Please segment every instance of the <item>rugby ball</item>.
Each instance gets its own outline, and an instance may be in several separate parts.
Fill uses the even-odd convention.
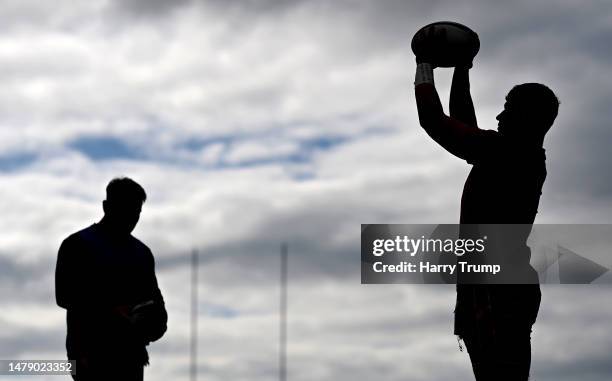
[[[438,67],[452,67],[464,64],[470,64],[478,52],[480,47],[480,42],[477,34],[472,30],[466,26],[455,22],[445,21],[430,24],[423,27],[414,35],[411,43],[411,47],[416,57],[425,62],[431,63]]]

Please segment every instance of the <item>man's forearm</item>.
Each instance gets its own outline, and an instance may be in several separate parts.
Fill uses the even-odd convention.
[[[474,126],[469,126],[464,122],[455,118],[450,118],[445,114],[438,94],[433,82],[433,70],[431,66],[419,67],[424,64],[419,64],[417,68],[417,75],[415,81],[415,94],[420,124],[430,137],[450,153],[460,158],[465,159],[468,155],[474,135],[478,128]],[[420,70],[429,69],[423,77]],[[429,78],[427,74],[431,74],[431,81],[423,80]]]
[[[476,116],[470,91],[469,74],[469,67],[456,67],[453,74],[452,84],[451,86],[449,108],[450,116],[470,126],[477,126]]]
[[[433,70],[434,68],[432,64],[428,63],[418,63],[417,65],[414,85],[417,86],[421,84],[426,83],[434,85],[434,75]]]
[[[422,84],[415,87],[415,95],[420,125],[429,133],[431,130],[436,128],[444,114],[438,94],[434,86],[429,84]]]
[[[444,115],[442,106],[434,84],[433,69],[432,65],[425,63],[418,63],[415,78],[415,95],[420,125],[431,135],[433,130]]]

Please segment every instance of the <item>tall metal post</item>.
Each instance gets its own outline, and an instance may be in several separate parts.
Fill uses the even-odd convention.
[[[190,357],[190,377],[191,381],[197,381],[197,352],[198,330],[197,322],[198,316],[198,280],[199,256],[198,251],[194,249],[192,253],[191,264],[191,305],[191,334]]]
[[[287,244],[283,243],[281,246],[281,256],[280,281],[281,285],[280,300],[280,327],[279,364],[279,381],[286,381],[287,369],[287,293],[287,279],[288,253]]]

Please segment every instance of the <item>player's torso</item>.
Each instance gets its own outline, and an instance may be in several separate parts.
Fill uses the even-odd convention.
[[[489,162],[474,165],[465,183],[461,203],[461,214],[460,223],[465,224],[501,223],[526,224],[532,224],[536,215],[543,184],[546,176],[545,159],[543,154],[530,157],[512,160],[508,159],[500,159]]]
[[[103,294],[104,298],[108,298],[113,304],[119,305],[124,304],[128,305],[140,302],[146,290],[147,280],[150,276],[149,255],[144,246],[132,237],[120,240],[110,239],[93,227],[90,231],[83,235],[84,241],[84,252],[80,253],[84,257],[84,262],[88,268],[84,269],[90,276],[89,287]]]

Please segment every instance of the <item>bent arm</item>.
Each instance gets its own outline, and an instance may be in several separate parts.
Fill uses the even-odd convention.
[[[415,81],[415,94],[420,124],[428,134],[433,139],[445,149],[452,154],[462,159],[467,160],[473,147],[473,143],[479,130],[476,126],[470,126],[457,119],[445,115],[437,92],[433,80],[433,70],[429,64],[425,63],[421,63],[417,65],[417,75]]]
[[[157,279],[155,273],[155,262],[152,253],[148,249],[149,262],[147,266],[146,283],[147,292],[146,301],[133,309],[132,319],[133,325],[139,333],[145,344],[158,340],[164,335],[167,330],[168,315],[165,306],[164,299],[158,285]]]

